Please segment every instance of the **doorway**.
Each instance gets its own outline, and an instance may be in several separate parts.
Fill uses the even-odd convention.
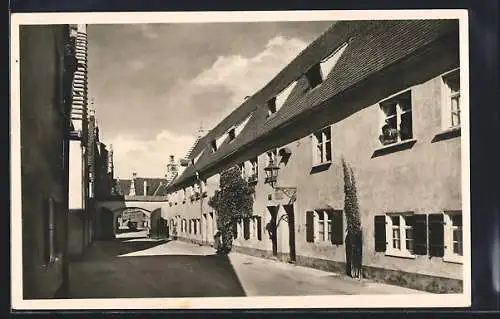
[[[287,215],[288,226],[289,230],[289,240],[290,258],[290,262],[295,263],[296,261],[296,256],[295,235],[295,229],[294,210],[294,206],[292,205],[285,205],[283,206]]]
[[[280,206],[267,206],[268,210],[271,216],[271,220],[270,221],[266,226],[269,236],[272,241],[272,254],[275,258],[276,257],[278,256],[278,252],[277,231],[277,215],[279,207]]]
[[[101,223],[101,240],[110,240],[114,238],[115,229],[114,220],[114,216],[113,212],[106,208],[102,208],[101,211],[100,217]]]

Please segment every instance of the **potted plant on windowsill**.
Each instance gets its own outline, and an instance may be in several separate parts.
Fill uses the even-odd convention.
[[[386,124],[382,128],[382,133],[379,137],[379,139],[383,145],[387,145],[395,143],[398,141],[399,133],[398,129],[393,128]]]

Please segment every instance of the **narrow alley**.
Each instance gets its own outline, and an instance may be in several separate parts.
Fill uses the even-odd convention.
[[[359,281],[336,274],[255,257],[233,252],[227,257],[215,255],[213,248],[177,241],[158,240],[147,238],[145,232],[138,231],[119,234],[115,240],[94,242],[84,255],[81,261],[73,262],[70,267],[70,298],[136,298],[169,297],[220,297],[298,295],[394,294],[421,293],[411,289],[371,282],[365,280]]]

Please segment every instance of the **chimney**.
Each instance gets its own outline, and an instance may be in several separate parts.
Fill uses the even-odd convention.
[[[147,182],[148,181],[144,180],[143,185],[143,195],[145,195],[146,197],[147,193]]]

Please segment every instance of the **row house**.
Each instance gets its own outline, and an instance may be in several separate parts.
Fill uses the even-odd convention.
[[[204,243],[212,243],[217,213],[208,204],[208,199],[219,187],[219,172],[237,164],[254,192],[253,216],[234,227],[234,249],[249,254],[272,257],[302,265],[341,272],[345,271],[346,251],[346,219],[344,211],[344,163],[351,168],[355,181],[363,236],[363,276],[432,292],[462,292],[463,252],[461,161],[461,117],[459,46],[458,20],[407,20],[401,21],[338,21],[304,50],[266,85],[244,102],[194,145],[184,171],[168,187],[169,205],[166,218],[176,227],[178,237]]]
[[[70,29],[68,25],[24,25],[19,28],[20,60],[20,123],[21,161],[22,239],[23,299],[42,299],[62,296],[67,278],[67,257],[66,244],[68,233],[66,226],[66,218],[69,204],[68,191],[70,144],[68,133],[73,127],[70,121],[72,94],[71,86],[76,66],[74,47],[70,37]]]

